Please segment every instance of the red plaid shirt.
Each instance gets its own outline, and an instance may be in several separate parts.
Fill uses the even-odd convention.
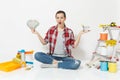
[[[55,47],[58,33],[57,26],[54,26],[52,27],[48,30],[44,39],[48,44],[49,42],[49,54],[53,54],[54,52]],[[65,50],[68,55],[71,56],[72,56],[71,53],[71,48],[73,47],[74,49],[74,41],[75,43],[74,35],[72,30],[66,27],[64,28],[64,32],[62,36],[63,36],[64,40],[63,42],[65,46]]]

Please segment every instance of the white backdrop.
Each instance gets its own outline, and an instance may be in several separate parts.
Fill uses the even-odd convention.
[[[101,29],[99,28],[98,27],[99,24],[104,23],[109,23],[113,21],[119,24],[118,22],[120,22],[119,0],[72,0],[0,0],[0,61],[5,60],[9,60],[15,56],[18,50],[23,49],[28,50],[43,51],[47,51],[47,47],[46,46],[42,46],[37,37],[33,34],[31,32],[27,26],[26,24],[27,20],[31,19],[35,19],[39,21],[40,22],[40,26],[37,29],[41,34],[44,38],[46,32],[51,26],[56,25],[55,19],[55,15],[56,11],[60,10],[64,10],[66,12],[67,16],[66,25],[72,29],[76,37],[80,30],[82,30],[81,25],[82,24],[90,26],[91,32],[85,34],[81,37],[81,41],[79,45],[76,49],[73,49],[74,56],[79,59],[88,59],[94,50],[97,43],[97,39],[99,38],[99,33]]]

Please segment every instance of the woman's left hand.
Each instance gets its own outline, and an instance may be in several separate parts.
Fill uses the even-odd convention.
[[[80,33],[81,35],[85,33],[90,32],[90,30],[84,30],[86,31],[81,30]]]

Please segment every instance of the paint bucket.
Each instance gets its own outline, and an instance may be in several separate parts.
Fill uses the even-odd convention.
[[[110,72],[114,73],[117,72],[117,63],[115,62],[109,62],[108,65],[109,69],[109,73]]]
[[[108,38],[108,33],[104,32],[101,32],[100,35],[100,40],[107,40]]]
[[[33,67],[33,61],[34,57],[33,59],[33,53],[34,51],[32,49],[31,51],[27,51],[25,52],[25,56],[26,66],[29,67]]]
[[[103,71],[108,71],[108,61],[100,61],[100,70]]]
[[[25,62],[25,50],[23,49],[18,51],[21,55],[21,60]]]

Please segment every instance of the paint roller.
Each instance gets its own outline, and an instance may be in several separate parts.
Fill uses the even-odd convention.
[[[21,64],[21,66],[26,67],[26,63],[20,59],[18,58],[13,58],[13,60],[12,61],[16,63]]]

